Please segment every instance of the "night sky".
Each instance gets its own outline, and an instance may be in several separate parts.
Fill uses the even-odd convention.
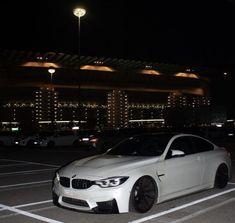
[[[87,14],[81,18],[81,55],[90,56],[117,58],[183,65],[191,67],[214,68],[221,71],[221,76],[214,75],[211,86],[213,99],[217,104],[222,104],[233,109],[235,114],[235,101],[231,102],[231,95],[234,95],[235,71],[234,61],[235,41],[235,0],[190,0],[184,1],[164,0],[160,1],[154,0],[139,1],[129,0],[40,0],[11,0],[5,1],[1,0],[0,5],[0,26],[1,30],[0,37],[0,49],[18,50],[40,52],[53,52],[71,54],[78,54],[78,26],[77,19],[72,12],[73,8],[78,5],[86,8]],[[223,76],[223,72],[227,72],[228,76]]]
[[[153,61],[163,63],[187,65],[217,68],[227,71],[234,69],[233,65],[234,55],[234,30],[235,0],[227,0],[213,1],[203,0],[173,1],[166,0],[162,1],[152,0],[141,1],[121,0],[86,0],[82,1],[76,0],[42,0],[38,1],[28,0],[14,1],[8,0],[7,3],[4,1],[0,1],[0,25],[1,29],[0,42],[0,49],[11,49],[41,52],[46,52],[51,51],[72,54],[77,54],[78,50],[77,18],[73,15],[72,10],[76,5],[82,5],[87,11],[87,15],[81,19],[81,55]]]

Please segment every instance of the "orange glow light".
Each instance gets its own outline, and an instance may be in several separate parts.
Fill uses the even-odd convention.
[[[142,69],[144,70],[140,70],[139,73],[153,75],[161,75],[161,73],[155,70],[151,69],[150,70],[148,69]]]
[[[198,75],[191,73],[186,73],[180,72],[176,74],[173,76],[180,77],[193,78],[199,79],[197,78],[199,78]]]
[[[20,66],[27,67],[39,67],[50,68],[54,67],[52,68],[60,68],[61,66],[59,64],[47,62],[27,62],[23,64]]]
[[[110,72],[114,72],[116,71],[112,68],[107,66],[100,66],[88,65],[84,65],[83,67],[82,65],[80,69],[83,70],[90,70],[103,71]]]

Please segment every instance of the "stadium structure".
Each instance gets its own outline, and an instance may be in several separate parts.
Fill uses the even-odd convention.
[[[210,96],[209,81],[206,70],[177,65],[124,59],[82,56],[51,52],[46,53],[5,50],[0,50],[0,83],[1,87],[0,100],[0,130],[19,129],[43,129],[51,127],[60,129],[81,128],[90,129],[123,128],[140,126],[161,127],[180,125],[188,126],[193,125],[206,125],[207,121],[205,116],[198,114],[199,110],[203,111],[210,107]]]

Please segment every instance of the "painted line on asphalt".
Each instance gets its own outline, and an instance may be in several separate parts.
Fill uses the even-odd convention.
[[[63,222],[55,220],[45,217],[35,214],[25,211],[12,207],[1,204],[0,203],[0,208],[2,208],[6,210],[7,210],[23,215],[39,220],[44,222],[53,223],[63,223]]]
[[[52,203],[52,200],[44,200],[46,201],[35,202],[21,205],[14,206],[14,208],[21,208],[31,206],[43,204],[48,203]]]
[[[29,185],[38,184],[49,183],[50,182],[51,184],[52,180],[45,180],[43,181],[38,181],[25,183],[15,184],[8,185],[4,185],[0,186],[0,189],[12,187],[25,186]]]
[[[207,208],[203,208],[202,210],[195,212],[190,215],[184,217],[180,219],[175,220],[168,223],[179,223],[190,220],[191,219],[197,217],[206,213],[214,210],[230,203],[234,202],[235,200],[235,198],[231,198],[231,199],[224,201],[220,203]]]
[[[18,163],[14,164],[7,164],[1,165],[0,163],[0,168],[5,167],[17,166],[21,166],[28,165],[27,163]]]
[[[14,208],[20,208],[32,206],[37,205],[48,203],[51,203],[53,201],[51,200],[46,200],[44,201],[36,202],[24,204],[15,206],[11,206]],[[0,208],[0,211],[4,211],[5,209],[4,208]]]
[[[128,222],[131,223],[140,223],[144,222],[160,217],[179,210],[192,206],[196,204],[201,203],[205,201],[210,200],[219,196],[235,191],[235,188],[233,188],[228,190],[209,196],[208,196],[204,198],[196,200],[180,206],[164,211],[159,213],[142,218]]]
[[[35,170],[21,171],[14,172],[0,173],[0,177],[3,176],[9,175],[20,174],[34,174],[36,172],[43,172],[54,171],[58,168],[51,168],[49,169],[43,169]]]
[[[0,159],[1,162],[1,160],[6,161],[12,161],[16,162],[25,163],[39,165],[47,166],[54,167],[61,167],[57,165],[55,165],[42,163],[36,162],[24,161],[20,160],[8,159]]]

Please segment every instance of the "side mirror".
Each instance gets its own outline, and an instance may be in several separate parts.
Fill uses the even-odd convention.
[[[172,150],[172,154],[171,157],[173,158],[177,157],[181,157],[185,156],[185,153],[183,151],[179,150]]]

